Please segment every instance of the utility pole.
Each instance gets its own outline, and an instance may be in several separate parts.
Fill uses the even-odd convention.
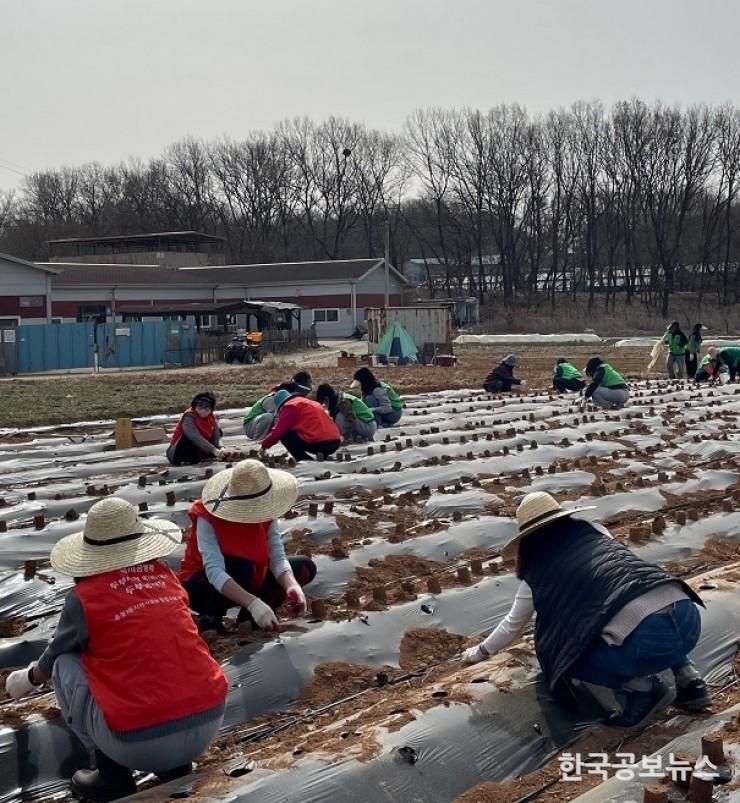
[[[385,304],[386,310],[389,306],[390,296],[390,227],[389,222],[386,218],[385,227]]]

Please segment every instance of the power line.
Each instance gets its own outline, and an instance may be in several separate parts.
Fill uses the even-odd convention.
[[[15,173],[20,176],[27,177],[27,173],[21,171],[0,162],[0,169],[6,170]]]

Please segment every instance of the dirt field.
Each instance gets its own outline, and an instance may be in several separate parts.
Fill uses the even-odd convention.
[[[346,388],[351,380],[352,370],[333,367],[326,366],[328,349],[276,359],[270,359],[259,365],[216,365],[199,369],[153,370],[96,375],[17,378],[0,382],[0,427],[29,427],[85,420],[109,420],[120,416],[134,417],[181,412],[196,393],[207,389],[215,393],[222,409],[246,406],[299,369],[312,371],[315,386],[324,381]],[[480,387],[486,374],[508,352],[501,347],[465,346],[457,349],[458,368],[409,367],[378,369],[401,393],[410,393]],[[562,347],[534,345],[512,348],[523,362],[519,374],[528,381],[530,390],[550,388],[553,365],[557,357],[567,357],[580,367],[594,354],[593,348],[581,346]],[[601,356],[630,377],[645,376],[649,348],[615,348],[607,346],[600,350]],[[367,344],[358,344],[357,353],[364,353]]]

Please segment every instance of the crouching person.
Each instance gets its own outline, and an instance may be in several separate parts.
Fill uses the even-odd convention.
[[[338,428],[321,404],[285,389],[280,389],[275,394],[274,399],[277,415],[273,428],[262,442],[262,449],[268,450],[279,441],[296,461],[311,460],[320,455],[327,456],[336,452],[341,444],[341,436]]]
[[[214,414],[217,398],[207,391],[196,395],[182,415],[173,433],[166,455],[171,465],[194,464],[210,458],[222,459],[223,455],[220,445],[221,430]]]
[[[110,801],[136,792],[132,769],[156,773],[164,781],[191,772],[191,762],[208,747],[218,733],[223,717],[228,680],[200,637],[188,607],[188,596],[171,570],[162,560],[180,545],[180,529],[168,521],[152,519],[143,521],[129,502],[112,496],[91,506],[83,532],[62,538],[52,549],[50,559],[53,569],[75,578],[75,587],[68,593],[55,634],[37,663],[9,675],[5,684],[10,695],[19,698],[52,677],[59,707],[68,725],[95,758],[96,770],[78,770],[70,780],[74,795],[93,801]]]
[[[574,366],[564,358],[558,359],[554,369],[553,384],[554,389],[561,393],[568,391],[579,392],[586,386],[581,372]]]
[[[237,622],[250,621],[263,630],[280,630],[275,609],[284,604],[291,616],[300,616],[305,612],[306,600],[302,587],[311,582],[316,575],[316,566],[309,558],[301,556],[286,558],[281,535],[274,520],[286,513],[297,500],[299,484],[290,473],[266,468],[259,460],[244,460],[212,477],[204,486],[201,499],[194,503],[189,512],[192,525],[178,575],[189,595],[190,607],[201,615],[200,625],[202,630],[212,629],[221,630],[222,620],[229,608],[239,606]]]
[[[622,407],[627,401],[629,397],[629,389],[623,377],[613,368],[599,357],[595,356],[588,360],[585,370],[586,375],[591,378],[591,382],[586,388],[584,395],[584,406],[588,398],[599,407]]]
[[[344,441],[372,441],[377,430],[377,425],[373,411],[360,398],[345,392],[337,392],[330,384],[321,384],[317,389],[317,402],[325,406],[338,428]]]
[[[517,357],[512,354],[508,354],[500,363],[494,367],[484,380],[483,389],[488,393],[511,392],[515,386],[522,390],[526,387],[526,380],[515,377],[513,369],[519,366]]]
[[[260,441],[264,439],[272,428],[275,418],[275,414],[274,393],[270,393],[258,399],[245,414],[243,420],[243,426],[246,437],[252,440]]]
[[[556,691],[571,678],[619,691],[625,699],[622,710],[609,716],[607,725],[630,728],[643,726],[659,709],[671,703],[692,710],[701,710],[711,703],[706,684],[689,657],[700,637],[701,621],[697,606],[704,603],[688,585],[654,564],[645,562],[601,528],[572,515],[588,508],[564,510],[552,496],[541,491],[526,495],[516,511],[519,534],[502,549],[503,560],[516,563],[516,576],[521,580],[510,612],[487,639],[463,653],[465,663],[478,663],[520,637],[535,612],[535,652],[550,688]],[[666,684],[657,674],[671,669],[675,677],[676,690]]]

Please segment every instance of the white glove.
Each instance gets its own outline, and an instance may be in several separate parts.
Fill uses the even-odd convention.
[[[522,387],[526,387],[527,385],[527,381],[523,379],[520,382],[520,386]]]
[[[285,605],[291,615],[295,617],[302,616],[306,610],[306,599],[303,591],[299,583],[289,585],[286,591]]]
[[[464,664],[475,664],[486,660],[490,657],[490,653],[481,644],[469,648],[463,652],[461,659]]]
[[[37,687],[30,679],[30,672],[36,666],[34,661],[25,668],[14,671],[7,676],[6,681],[6,691],[9,696],[14,699],[19,699],[27,695]]]
[[[223,449],[218,448],[213,451],[213,455],[214,459],[219,460],[223,460],[225,456],[225,453]]]
[[[257,625],[264,630],[279,631],[279,624],[277,618],[273,610],[264,602],[260,598],[255,598],[246,608],[252,616]]]

